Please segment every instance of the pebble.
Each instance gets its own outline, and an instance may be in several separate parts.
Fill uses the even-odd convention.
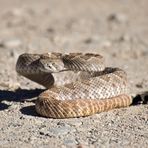
[[[121,36],[120,35],[119,40],[120,42],[125,41],[130,41],[132,38],[127,34],[125,34]]]
[[[67,146],[73,146],[77,145],[77,142],[74,140],[70,139],[66,139],[65,141],[64,139],[64,144]]]
[[[77,120],[73,121],[74,120],[68,122],[68,124],[72,126],[78,127],[82,125],[82,122]]]
[[[10,39],[12,40],[1,41],[0,43],[0,47],[9,48],[16,48],[21,46],[22,44],[22,42],[18,39]]]
[[[128,20],[127,16],[125,14],[121,13],[113,13],[109,15],[108,20],[113,22],[122,23],[126,23]]]
[[[11,112],[12,112],[18,109],[18,105],[16,104],[17,105],[12,104],[14,105],[10,105],[8,111]]]
[[[92,41],[92,38],[88,38],[84,40],[84,43],[88,44],[92,43],[93,39]]]
[[[2,82],[1,81],[0,86],[7,88],[11,90],[15,90],[19,88],[20,88],[20,83],[14,82]]]
[[[107,40],[105,40],[101,42],[100,46],[103,48],[107,48],[112,46],[112,45],[111,41]]]
[[[24,9],[16,8],[14,10],[13,8],[10,12],[10,14],[11,14],[16,17],[20,17],[24,16],[26,12],[25,11]]]
[[[45,135],[49,136],[53,137],[51,136],[56,136],[65,135],[71,132],[75,132],[77,130],[75,128],[68,126],[64,126],[66,127],[59,127],[55,128],[55,127],[48,130],[46,129],[42,129],[40,132],[41,135]]]
[[[135,85],[137,86],[135,87],[139,88],[143,88],[143,84],[141,83],[139,83]]]

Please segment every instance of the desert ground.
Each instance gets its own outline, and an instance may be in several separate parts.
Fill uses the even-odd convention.
[[[0,147],[17,148],[15,147],[54,148],[60,147],[63,148],[71,148],[75,147],[84,148],[113,148],[117,147],[128,148],[144,148],[148,147],[148,104],[133,105],[129,107],[117,109],[97,114],[87,117],[64,119],[55,119],[42,117],[37,114],[34,107],[35,101],[37,97],[45,88],[17,74],[15,70],[15,66],[18,56],[23,53],[37,53],[56,52],[69,53],[67,52],[99,53],[105,57],[107,66],[119,67],[123,69],[127,72],[131,95],[136,96],[138,93],[148,91],[148,4],[148,0],[80,0],[23,0],[0,0],[0,119]]]

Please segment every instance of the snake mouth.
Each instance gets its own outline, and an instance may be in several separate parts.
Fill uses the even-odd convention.
[[[112,73],[121,69],[118,68],[116,67],[107,67],[102,71],[105,73]]]
[[[64,64],[61,64],[61,60],[59,59],[53,59],[47,58],[43,59],[42,58],[38,59],[38,67],[42,72],[47,73],[58,73],[63,71],[67,71],[69,69],[65,67]]]
[[[50,70],[43,67],[44,68],[40,68],[40,71],[44,73],[58,73],[66,71],[70,71],[67,69],[63,70],[55,71]]]

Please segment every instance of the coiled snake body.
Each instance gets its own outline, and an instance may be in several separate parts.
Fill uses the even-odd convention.
[[[19,56],[16,66],[16,71],[23,76],[44,86],[48,89],[39,95],[35,107],[37,112],[41,115],[46,117],[57,118],[66,118],[86,116],[116,108],[129,106],[132,102],[132,98],[128,94],[126,73],[122,70],[118,68],[105,68],[104,63],[103,57],[98,54],[94,54],[86,53],[87,54],[77,53],[64,54],[58,53],[34,54],[25,53]]]

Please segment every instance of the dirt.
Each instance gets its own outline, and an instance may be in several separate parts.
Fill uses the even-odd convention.
[[[34,53],[42,53],[54,51],[63,52],[88,52],[99,53],[105,57],[107,66],[119,67],[123,69],[127,72],[128,76],[131,94],[134,95],[144,91],[148,91],[148,15],[148,0],[106,0],[102,1],[96,0],[65,0],[61,1],[55,0],[45,1],[39,0],[10,0],[0,1],[0,72],[0,115],[1,119],[0,126],[0,147],[50,147],[54,148],[59,147],[81,147],[83,148],[88,147],[92,148],[97,147],[103,147],[146,148],[148,144],[148,108],[147,104],[135,105],[125,108],[117,109],[83,118],[65,119],[53,119],[41,117],[35,112],[34,106],[34,102],[37,97],[44,89],[43,87],[22,77],[16,73],[15,68],[16,61],[19,55],[25,52]]]

